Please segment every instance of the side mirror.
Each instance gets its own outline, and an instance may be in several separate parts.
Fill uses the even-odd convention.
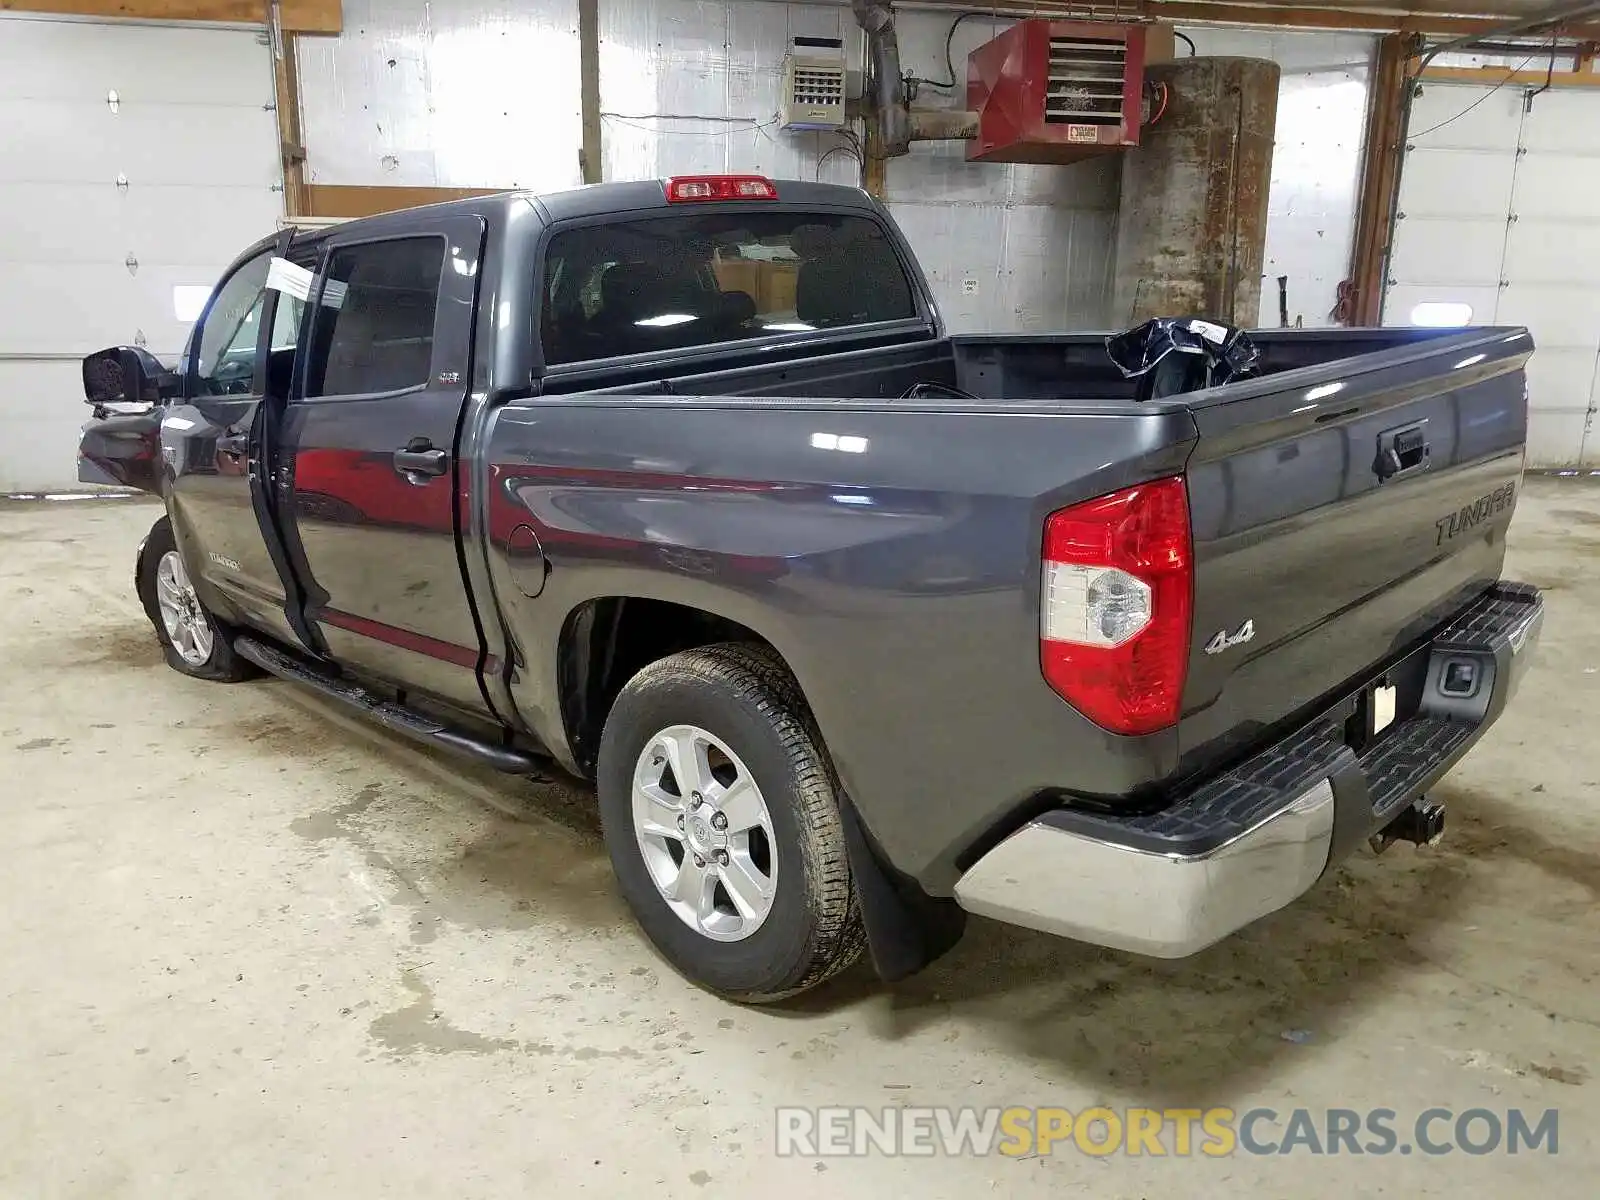
[[[144,348],[136,346],[120,346],[105,349],[86,356],[82,362],[82,376],[86,401],[98,410],[109,404],[158,404],[176,393],[177,377]]]

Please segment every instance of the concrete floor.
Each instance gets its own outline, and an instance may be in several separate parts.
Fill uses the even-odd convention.
[[[543,1196],[574,1189],[604,1195],[923,1197],[1083,1193],[1103,1197],[1499,1195],[1532,1184],[1542,1197],[1591,1195],[1600,1160],[1600,754],[1594,742],[1600,675],[1600,488],[1529,480],[1513,534],[1508,573],[1546,587],[1550,611],[1539,665],[1508,715],[1441,789],[1452,823],[1442,848],[1361,855],[1305,901],[1186,963],[1158,964],[976,920],[961,948],[926,974],[891,990],[862,968],[785,1008],[739,1009],[689,987],[650,953],[615,896],[590,805],[581,793],[500,778],[412,748],[275,681],[229,687],[191,681],[166,668],[129,585],[132,549],[159,511],[146,503],[89,503],[0,507],[0,784],[5,819],[0,888],[0,1193],[9,1196]],[[1072,1151],[1026,1159],[780,1159],[774,1156],[774,1105],[947,1104],[1390,1107],[1407,1119],[1428,1106],[1560,1109],[1558,1156],[1089,1158]]]

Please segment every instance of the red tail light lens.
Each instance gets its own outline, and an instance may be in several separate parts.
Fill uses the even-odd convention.
[[[712,176],[676,177],[666,182],[666,199],[672,203],[738,200],[777,200],[778,196],[775,185],[768,179],[758,176],[723,175]]]
[[[1045,524],[1041,610],[1041,667],[1050,687],[1095,723],[1118,734],[1144,734],[1168,727],[1178,720],[1189,654],[1193,580],[1192,541],[1185,483],[1180,476],[1134,486],[1049,515]]]

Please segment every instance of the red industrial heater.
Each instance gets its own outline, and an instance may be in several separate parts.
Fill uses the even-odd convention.
[[[968,61],[967,108],[979,114],[978,134],[967,142],[968,161],[1062,164],[1138,144],[1142,112],[1147,26],[1064,22],[1033,19],[1021,21],[972,52]]]

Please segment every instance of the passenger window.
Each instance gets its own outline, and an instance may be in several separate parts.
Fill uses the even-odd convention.
[[[899,256],[883,227],[868,218],[820,213],[738,212],[722,211],[592,225],[561,232],[552,237],[545,265],[546,286],[540,330],[546,363],[556,364],[916,317],[913,291]]]
[[[357,245],[333,251],[329,261],[313,318],[307,358],[305,397],[377,394],[400,391],[425,385],[430,377],[434,327],[445,248],[444,238],[420,237]]]
[[[263,254],[244,264],[220,286],[203,320],[195,356],[195,395],[252,395],[260,317],[264,303],[264,291],[270,255]]]

